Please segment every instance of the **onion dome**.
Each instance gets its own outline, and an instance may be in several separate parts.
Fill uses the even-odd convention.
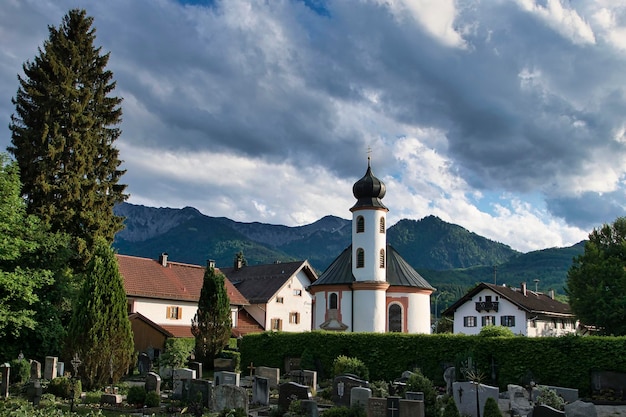
[[[386,187],[384,183],[373,175],[370,164],[370,160],[368,157],[368,166],[365,175],[353,185],[353,196],[357,199],[357,203],[351,208],[351,211],[362,208],[380,208],[388,210],[384,205],[381,200],[386,194]]]

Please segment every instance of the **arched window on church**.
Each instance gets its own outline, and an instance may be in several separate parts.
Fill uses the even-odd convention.
[[[363,216],[358,216],[357,219],[356,232],[359,233],[363,233],[365,228],[365,221]]]
[[[380,218],[379,227],[379,233],[380,233],[384,234],[386,229],[385,228],[385,218],[383,217]]]
[[[394,304],[389,305],[388,314],[388,332],[402,332],[402,307],[398,304]]]
[[[358,248],[356,252],[356,267],[359,268],[363,268],[364,266],[364,258],[365,256],[364,251],[362,248]]]
[[[383,249],[381,249],[379,253],[379,268],[385,268],[385,250]]]
[[[332,310],[336,310],[338,307],[338,297],[336,293],[331,293],[329,299],[329,309]]]

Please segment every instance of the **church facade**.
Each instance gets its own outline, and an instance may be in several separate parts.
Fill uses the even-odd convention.
[[[435,289],[416,271],[386,241],[386,215],[389,210],[381,201],[386,193],[385,184],[373,175],[369,158],[366,174],[353,185],[353,194],[357,201],[352,208],[352,244],[341,253],[316,281],[308,288],[314,298],[313,329],[355,332],[379,332],[430,333],[430,296]]]

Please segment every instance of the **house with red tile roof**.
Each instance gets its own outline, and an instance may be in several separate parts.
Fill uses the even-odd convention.
[[[191,330],[191,322],[196,313],[206,267],[169,261],[167,254],[162,253],[158,260],[117,254],[119,269],[124,281],[129,313],[136,339],[138,333],[151,334],[151,340],[161,340],[154,336],[154,329],[166,337],[193,337]],[[230,300],[233,335],[237,336],[244,333],[264,330],[244,313],[240,321],[240,311],[250,303],[229,280],[225,280],[226,291]],[[134,340],[138,348],[146,344],[145,340]],[[155,349],[162,349],[162,346],[151,346]],[[135,326],[140,326],[142,331],[135,330]],[[149,331],[146,327],[153,329]]]

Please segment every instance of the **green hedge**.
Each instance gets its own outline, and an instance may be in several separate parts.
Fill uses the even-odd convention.
[[[240,347],[242,364],[253,362],[255,366],[280,367],[284,372],[284,358],[289,357],[301,357],[303,353],[313,356],[313,362],[321,365],[321,377],[330,378],[334,359],[341,355],[358,358],[365,363],[370,373],[370,379],[390,381],[400,377],[403,371],[417,368],[437,385],[444,386],[443,372],[446,367],[453,365],[461,358],[471,355],[477,370],[487,376],[487,381],[505,389],[507,384],[521,384],[522,378],[530,372],[539,384],[578,388],[581,396],[589,396],[591,392],[590,371],[595,370],[626,372],[626,355],[621,355],[626,349],[626,337],[587,337],[571,336],[538,338],[518,337],[490,337],[455,335],[412,335],[396,333],[343,333],[315,331],[304,333],[268,332],[243,336]],[[495,368],[496,381],[488,381]]]

